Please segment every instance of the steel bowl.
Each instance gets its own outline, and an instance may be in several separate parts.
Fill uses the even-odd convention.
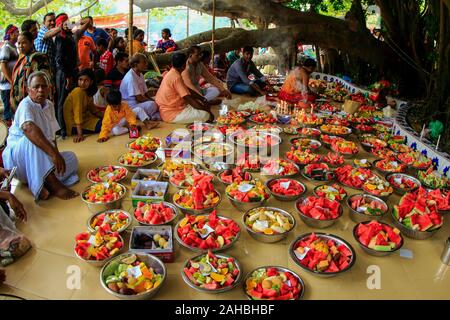
[[[299,131],[297,134],[298,136],[297,140],[299,138],[309,139],[318,140],[320,138],[321,132],[319,129],[313,128],[312,129],[313,131],[319,133],[315,135],[311,135],[301,134]],[[300,129],[302,129],[301,127]]]
[[[382,161],[382,159],[378,159],[373,162],[373,167],[380,173],[381,173],[383,177],[385,177],[392,174],[397,174],[402,173],[404,172],[398,172],[386,171],[381,169],[376,166],[378,162]]]
[[[352,134],[352,129],[348,127],[344,126],[341,126],[347,128],[347,133],[343,134],[337,134],[324,131],[321,127],[320,129],[323,134],[324,134],[346,138]]]
[[[390,178],[403,178],[401,177],[408,179],[412,181],[416,184],[416,187],[410,190],[408,190],[396,187],[391,183],[392,188],[393,186],[394,192],[398,195],[403,196],[404,194],[413,192],[416,190],[421,186],[421,182],[417,179],[409,175],[402,173],[391,173],[386,176],[386,181],[390,182],[389,181]]]
[[[223,258],[227,259],[229,258],[233,258],[237,269],[240,271],[236,279],[232,285],[218,289],[213,290],[200,287],[191,282],[184,272],[183,270],[188,267],[190,261],[194,261],[198,260],[206,254],[202,253],[190,259],[186,260],[181,271],[182,278],[187,285],[195,290],[206,293],[216,294],[226,292],[231,290],[235,288],[240,282],[242,278],[242,269],[237,259],[226,254],[216,253],[215,256],[219,258]]]
[[[275,178],[268,180],[265,184],[271,195],[276,199],[280,201],[286,202],[293,201],[297,200],[305,194],[307,190],[307,188],[304,184],[297,180],[292,179],[288,179],[294,181],[302,186],[303,190],[303,192],[298,195],[288,196],[283,195],[279,194],[276,193],[271,190],[270,185],[277,180],[284,179],[282,178]]]
[[[294,161],[288,160],[283,160],[290,163],[295,167],[297,171],[295,173],[287,175],[282,175],[278,174],[272,175],[265,172],[264,165],[261,169],[261,175],[263,176],[267,176],[271,178],[290,178],[295,176],[300,172],[300,168]]]
[[[229,169],[226,169],[219,171],[216,176],[217,176],[217,179],[226,186],[230,185],[232,183],[228,183],[222,180],[221,177],[222,173],[223,173],[228,170],[231,170]],[[253,176],[249,173],[250,179],[249,179],[250,181],[253,180]],[[245,170],[242,171],[245,172]]]
[[[325,186],[333,187],[332,186],[328,184],[324,184],[322,185],[316,186],[313,190],[314,195],[318,197],[320,197],[317,193],[318,188]],[[341,202],[346,199],[348,195],[347,191],[345,191],[345,189],[343,190],[346,192],[345,195],[344,194],[341,200],[334,200],[340,202]]]
[[[296,148],[301,149],[312,149],[310,150],[316,151],[320,149],[322,145],[322,143],[317,140],[316,140],[309,138],[299,138],[298,137],[290,139],[290,143]],[[310,146],[306,147],[301,147],[296,145],[294,142],[298,140],[310,140],[311,142],[311,143]],[[315,145],[313,148],[311,145]]]
[[[265,150],[265,149],[269,150],[278,146],[282,143],[282,140],[280,136],[275,134],[270,133],[261,131],[258,134],[260,137],[268,135],[274,140],[273,144],[269,146],[265,145],[261,146],[250,146],[236,141],[236,135],[241,134],[242,134],[242,132],[236,131],[228,136],[229,141],[238,147],[244,150]]]
[[[135,140],[136,142],[136,139],[128,142],[125,147],[131,151],[138,152],[153,152],[155,153],[158,149],[159,148],[161,147],[161,139],[157,138],[160,140],[160,144],[158,148],[151,149],[145,150],[137,150],[130,147],[130,144],[134,142]]]
[[[120,209],[122,205],[122,202],[127,192],[127,189],[121,184],[119,184],[123,191],[123,192],[122,196],[118,199],[110,202],[104,203],[93,203],[88,201],[83,198],[83,194],[87,191],[89,190],[92,185],[84,189],[80,196],[82,201],[86,204],[88,208],[91,213],[97,213],[109,210],[118,209]]]
[[[186,189],[192,186],[189,185],[187,186],[179,186],[175,184],[175,183],[171,181],[171,177],[170,175],[168,180],[170,184],[174,187],[178,189]],[[206,170],[198,170],[199,173],[203,173],[209,175],[213,177],[213,181],[215,176],[215,175],[210,172]]]
[[[99,166],[89,171],[86,175],[87,180],[94,184],[96,183],[107,182],[109,181],[103,181],[97,182],[99,181],[93,181],[90,177],[89,173],[95,170],[96,171],[97,171],[104,168],[109,168],[110,166]],[[123,168],[125,171],[125,176],[120,179],[113,181],[115,182],[119,182],[125,179],[127,179],[126,178],[128,174],[128,169],[123,166],[112,166],[114,169],[118,169]]]
[[[350,215],[351,220],[357,223],[364,222],[370,220],[377,220],[377,221],[381,220],[384,216],[389,210],[389,206],[388,205],[385,201],[378,197],[368,194],[356,194],[349,197],[346,202],[349,209]],[[351,199],[352,199],[357,196],[361,196],[364,198],[376,201],[385,205],[387,209],[382,215],[374,216],[361,213],[355,210],[351,207]]]
[[[120,162],[120,166],[125,167],[128,171],[132,172],[136,172],[138,169],[142,169],[150,167],[153,164],[158,160],[158,157],[155,152],[155,157],[152,159],[146,162],[142,165],[141,166],[133,165],[128,165],[121,163],[121,160],[123,156],[122,154],[118,159],[119,164]],[[135,151],[133,152],[137,152],[139,151]]]
[[[301,175],[305,178],[310,181],[321,182],[330,182],[335,180],[336,178],[334,171],[330,170],[329,172],[333,173],[332,174],[332,178],[327,180],[321,180],[315,179],[306,174],[303,169],[301,172]]]
[[[391,217],[392,215],[394,225],[401,231],[401,233],[410,238],[417,240],[423,240],[427,239],[431,237],[438,231],[442,228],[442,226],[434,230],[430,231],[419,231],[413,230],[407,227],[397,220],[398,219],[394,216],[393,209],[391,212]]]
[[[373,165],[372,164],[369,160],[365,159],[368,161],[365,163],[369,165],[366,167],[361,166],[356,164],[355,161],[352,162],[353,167],[357,168],[370,169],[371,169]],[[362,160],[360,159],[358,159],[358,160]],[[354,161],[355,160],[356,160],[355,158]]]
[[[186,125],[187,130],[192,134],[192,137],[196,136],[197,137],[202,135],[209,130],[210,130],[214,129],[215,125],[211,123],[207,123],[197,122],[195,123],[191,123]],[[197,125],[207,127],[207,129],[205,130],[193,130],[192,126],[194,125]]]
[[[287,272],[288,272],[293,275],[301,286],[301,289],[298,296],[297,300],[299,300],[303,298],[305,291],[305,284],[302,278],[297,274],[291,270],[287,268],[279,266],[263,266],[255,269],[249,272],[245,277],[243,281],[243,288],[244,292],[249,300],[257,300],[253,298],[247,293],[246,286],[247,280],[251,277],[254,272],[259,270],[260,269],[276,268],[278,271]]]
[[[326,240],[331,240],[335,241],[339,245],[344,245],[352,254],[352,258],[349,264],[346,269],[335,272],[328,272],[330,273],[315,271],[311,270],[299,262],[299,260],[295,253],[295,248],[298,242],[299,242],[305,238],[309,237],[312,233],[303,234],[293,241],[290,246],[289,251],[292,260],[299,266],[306,271],[314,275],[326,278],[332,277],[343,273],[351,269],[355,263],[356,259],[356,253],[352,246],[348,242],[341,238],[335,235],[317,232],[314,232],[317,236],[325,239]]]
[[[296,224],[296,220],[291,214],[286,211],[282,210],[278,208],[268,207],[258,207],[260,208],[255,208],[248,211],[242,216],[242,222],[250,236],[256,240],[265,243],[273,243],[278,242],[286,238],[291,231],[295,229]],[[255,231],[245,223],[246,217],[250,215],[252,211],[257,209],[264,209],[277,212],[289,219],[292,226],[290,230],[285,232],[281,234],[275,234],[269,235],[259,232]]]
[[[202,165],[201,166],[208,171],[218,174],[221,171],[229,169],[233,169],[235,166],[235,164],[222,162],[216,162],[214,163],[209,163],[211,164],[206,163],[202,163]]]
[[[367,224],[371,222],[369,221],[365,221],[367,222],[361,222],[355,225],[353,229],[353,235],[355,239],[358,243],[363,251],[373,256],[380,257],[387,256],[399,250],[400,250],[403,245],[404,241],[403,237],[400,233],[401,241],[400,245],[396,248],[389,251],[378,251],[370,248],[361,243],[356,234],[357,229],[360,224]],[[389,226],[388,224],[382,223],[381,224]]]
[[[235,237],[228,245],[224,245],[224,246],[220,248],[210,249],[203,250],[203,249],[196,247],[190,246],[184,243],[178,234],[178,230],[180,227],[180,223],[184,220],[180,219],[177,223],[174,228],[174,232],[173,233],[174,237],[181,246],[192,251],[200,253],[206,253],[209,251],[213,252],[217,252],[226,250],[232,246],[234,245],[234,244],[239,238],[241,234],[241,230],[239,230]],[[231,220],[233,219],[222,216],[218,216],[220,215],[216,216],[220,219],[224,219]]]
[[[122,243],[123,244],[121,249],[114,255],[106,259],[102,260],[88,260],[83,258],[79,256],[75,250],[76,246],[76,243],[74,247],[74,252],[77,258],[95,267],[102,267],[109,261],[113,259],[122,252],[123,252],[125,248],[125,244],[123,239],[122,236],[119,235],[119,239]],[[91,234],[94,234],[96,232],[91,232]]]
[[[172,200],[174,205],[184,214],[196,215],[200,215],[210,213],[215,210],[220,203],[221,201],[221,197],[220,193],[216,191],[216,193],[219,197],[219,199],[218,203],[211,207],[199,210],[185,208],[178,204],[174,199]]]
[[[334,219],[324,220],[320,220],[309,217],[304,214],[299,208],[299,204],[304,202],[306,199],[306,197],[301,197],[303,198],[298,199],[295,206],[298,213],[303,222],[307,225],[314,228],[321,229],[327,228],[335,224],[339,218],[341,218],[343,214],[343,210],[342,205],[339,205],[339,215],[338,217]]]
[[[233,145],[227,143],[217,142],[212,142],[214,143],[197,144],[192,146],[191,152],[192,152],[195,157],[205,163],[209,163],[209,164],[217,162],[226,162],[228,157],[235,154],[234,153],[235,149]],[[226,152],[224,155],[209,156],[205,156],[199,153],[198,152],[199,148],[206,148],[211,145],[214,145],[212,144],[218,145],[222,147],[222,150]],[[229,149],[229,151],[226,150]]]
[[[160,163],[162,164],[158,165],[158,169],[161,171],[162,175],[162,179],[168,180],[169,178],[168,174],[164,171],[163,166],[164,168],[164,163]],[[197,170],[200,169],[201,166],[199,164],[192,161],[180,161],[178,162],[186,164],[188,163],[193,165]]]
[[[169,225],[173,225],[177,220],[180,216],[180,211],[176,206],[171,203],[163,201],[162,203],[166,206],[172,209],[174,213],[174,217],[170,220],[165,222],[166,223],[158,224],[149,224],[145,222],[141,221],[139,221],[134,215],[134,218],[140,225],[145,226],[154,226]]]
[[[233,206],[240,211],[245,212],[254,208],[264,206],[265,202],[269,199],[264,199],[260,201],[256,202],[243,202],[236,200],[231,197],[226,193],[227,197]]]
[[[100,282],[102,286],[107,292],[116,297],[125,300],[142,300],[149,299],[156,295],[164,283],[166,279],[167,273],[166,268],[164,264],[160,259],[153,255],[144,253],[134,253],[128,252],[108,261],[103,267],[100,273]],[[132,255],[132,253],[136,255],[139,261],[144,262],[148,267],[152,267],[157,274],[162,274],[162,280],[159,286],[151,289],[145,292],[134,295],[125,295],[115,292],[108,288],[103,277],[103,275],[108,265],[116,261],[118,262]]]
[[[128,223],[127,223],[116,232],[121,233],[127,229],[131,224],[133,219],[130,213],[127,211],[120,209],[115,209],[113,210],[109,210],[97,213],[92,214],[87,221],[87,227],[89,231],[89,232],[93,232],[97,231],[95,229],[91,227],[91,221],[97,216],[101,214],[108,214],[110,213],[121,212],[128,216]]]

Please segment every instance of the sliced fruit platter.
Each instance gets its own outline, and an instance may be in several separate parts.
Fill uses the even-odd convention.
[[[272,179],[267,182],[267,186],[271,194],[277,199],[283,201],[292,201],[297,199],[306,192],[306,187],[300,182],[296,180],[283,178],[275,178],[277,179]]]
[[[270,236],[275,235],[281,235],[286,234],[290,231],[295,227],[295,219],[288,213],[282,210],[274,208],[266,207],[260,207],[252,209],[245,213],[243,217],[243,221],[245,225],[250,232],[250,235],[260,240],[260,238],[254,236],[254,233],[259,234]],[[281,238],[276,239],[281,241]]]
[[[228,156],[234,152],[234,149],[232,145],[225,143],[209,143],[207,144],[203,144],[195,145],[193,149],[195,155],[199,157],[201,159],[214,159],[223,158],[227,156]]]
[[[196,146],[196,145],[214,143],[219,143],[224,142],[224,137],[221,133],[217,132],[207,132],[193,141],[193,145]]]
[[[395,206],[392,213],[397,226],[406,236],[418,239],[425,239],[433,235],[443,224],[443,217],[439,214],[435,201],[428,201],[428,193],[424,188],[420,188],[412,193],[405,194],[400,200],[399,204]]]
[[[362,187],[362,190],[370,194],[374,195],[378,197],[385,198],[391,195],[394,191],[391,185],[385,180],[375,175],[373,175],[373,176],[367,179],[364,183]]]
[[[275,117],[270,113],[261,113],[253,115],[249,118],[251,122],[263,124],[264,123],[268,123],[273,124],[278,122],[277,118]]]
[[[347,200],[347,206],[351,209],[350,214],[351,219],[357,222],[361,221],[365,221],[369,219],[381,219],[384,215],[389,209],[386,203],[382,200],[374,196],[366,194],[355,194],[357,195],[350,196]]]
[[[391,184],[394,189],[394,191],[398,194],[402,195],[409,192],[412,192],[419,188],[421,185],[420,181],[413,177],[405,174],[399,173],[394,173],[387,176],[386,175],[386,180]]]
[[[276,134],[279,134],[284,131],[283,130],[282,128],[276,125],[268,123],[264,123],[266,124],[262,124],[256,125],[250,128],[249,130],[251,133],[251,130],[262,132],[264,132]]]
[[[127,147],[132,150],[143,152],[155,152],[161,145],[161,141],[159,138],[153,137],[150,135],[145,135],[141,137],[140,137],[133,141],[128,144]]]
[[[212,182],[213,176],[208,175],[203,177],[199,180],[195,181],[194,185],[186,189],[180,189],[173,197],[173,203],[178,207],[184,212],[197,213],[207,213],[212,211],[219,204],[220,200],[220,196],[218,192],[214,189]]]
[[[311,149],[297,149],[291,146],[291,150],[286,153],[286,158],[290,160],[299,165],[308,165],[308,164],[320,162],[321,158],[321,156],[312,152]]]
[[[372,166],[372,165],[368,159],[354,159],[353,162],[356,167],[365,168],[371,168]]]
[[[360,124],[368,125],[376,123],[372,117],[366,117],[355,115],[349,115],[348,120],[355,125]]]
[[[123,210],[119,209],[109,210],[103,212],[97,213],[90,217],[88,221],[88,229],[90,232],[94,232],[100,228],[114,232],[120,233],[124,231],[128,228],[131,223],[131,217],[129,213]]]
[[[398,143],[394,142],[395,143],[389,143],[390,148],[394,151],[398,153],[407,153],[414,152],[414,150],[410,147],[402,143]]]
[[[270,147],[281,143],[281,139],[276,135],[272,135],[265,131],[259,131],[255,132],[248,131],[244,132],[237,132],[230,135],[230,139],[236,144],[247,148]]]
[[[217,124],[220,125],[238,125],[242,124],[246,121],[244,115],[239,112],[234,111],[230,111],[224,116],[219,116],[217,119]]]
[[[345,127],[349,126],[349,124],[348,120],[342,118],[338,118],[332,117],[334,118],[330,118],[326,119],[325,123],[328,125],[340,126],[344,126]]]
[[[293,162],[282,159],[278,159],[274,160],[271,160],[267,161],[261,169],[261,174],[265,175],[278,176],[293,176],[299,173],[299,169],[298,166],[293,163]]]
[[[75,240],[76,240],[75,251],[76,255],[81,259],[87,261],[102,261],[103,263],[113,256],[117,255],[124,245],[123,240],[118,232],[111,232],[108,225],[103,227],[99,227],[94,233],[84,232],[76,235]],[[102,263],[98,263],[95,265],[102,265]]]
[[[244,181],[238,184],[234,183],[230,184],[226,189],[227,196],[234,200],[241,202],[260,202],[269,198],[270,196],[266,187],[259,181]]]
[[[124,166],[131,170],[135,170],[140,167],[145,167],[150,165],[155,162],[158,158],[155,153],[151,152],[145,152],[131,151],[133,152],[128,152],[119,157],[119,163]]]
[[[331,200],[325,197],[314,196],[311,196],[300,199],[296,204],[297,209],[300,214],[300,217],[307,217],[311,218],[315,220],[335,220],[339,218],[342,214],[342,208],[339,202],[335,200]]]
[[[335,112],[337,112],[341,110],[341,108],[337,106],[332,105],[328,103],[323,103],[319,108],[320,111]]]
[[[424,170],[428,169],[431,165],[432,164],[432,160],[427,158],[426,156],[419,152],[412,151],[414,152],[402,153],[398,154],[397,159],[398,157],[398,160],[407,165],[420,170]]]
[[[103,182],[105,183],[97,183],[92,185],[85,190],[82,194],[82,199],[89,203],[108,203],[116,201],[122,198],[125,194],[126,188],[120,184],[113,182],[109,183]]]
[[[287,126],[283,128],[283,132],[290,135],[297,135],[302,128],[298,127],[299,126],[289,125],[291,126]]]
[[[366,151],[370,151],[373,148],[385,148],[387,147],[387,143],[384,141],[379,139],[375,136],[369,134],[365,134],[360,137],[360,142]]]
[[[344,156],[329,152],[326,156],[323,157],[323,160],[329,165],[333,167],[337,167],[343,165],[345,161]]]
[[[419,171],[417,172],[417,176],[419,180],[422,184],[424,186],[433,189],[442,189],[442,188],[446,189],[450,188],[450,181],[448,178],[437,171],[432,168],[434,167],[430,167],[428,170],[424,171]]]
[[[398,135],[394,135],[387,133],[381,133],[377,135],[379,136],[378,137],[383,140],[388,142],[389,145],[396,143],[399,144],[405,144],[406,142],[406,138],[403,136]]]
[[[443,190],[438,189],[434,190],[430,190],[427,195],[429,200],[435,201],[436,203],[437,208],[440,213],[445,214],[449,212],[450,210],[450,192],[447,190]]]
[[[376,130],[370,125],[363,124],[359,124],[354,127],[356,131],[357,132],[366,134],[374,132]]]
[[[191,250],[196,251],[205,252],[209,250],[214,251],[224,250],[231,246],[240,237],[240,229],[238,224],[231,219],[219,216],[214,211],[207,215],[194,216],[188,215],[177,223],[175,230],[175,237],[181,245]]]
[[[248,274],[245,280],[245,291],[248,298],[252,300],[298,300],[304,295],[304,284],[302,279],[292,271],[288,269],[280,267],[261,267]]]
[[[322,132],[318,129],[314,128],[307,128],[305,127],[298,130],[298,134],[302,137],[307,138],[312,138],[316,139],[320,137],[321,133]]]
[[[321,136],[321,140],[322,142],[326,147],[331,148],[332,143],[335,141],[345,141],[345,139],[344,138],[335,136],[322,134]]]
[[[381,159],[397,157],[395,156],[398,154],[388,148],[371,148],[373,149],[369,152],[377,158]]]
[[[379,133],[388,133],[392,130],[390,125],[388,125],[380,123],[377,123],[373,125],[374,129]]]
[[[197,164],[192,162],[188,162],[174,161],[170,159],[166,159],[162,165],[161,168],[164,178],[168,178],[177,172],[182,171],[187,171],[191,170],[191,172],[194,168],[196,169],[200,166]]]
[[[242,131],[246,130],[240,125],[220,125],[219,127],[218,125],[218,130],[224,135],[228,135],[234,132],[238,131]]]
[[[148,203],[138,202],[136,210],[134,212],[134,216],[139,223],[143,225],[160,225],[169,224],[174,221],[178,214],[177,209],[171,204],[166,202],[156,203]]]
[[[387,224],[374,220],[369,222],[361,222],[355,226],[353,232],[354,236],[365,252],[377,256],[385,256],[400,249],[404,243],[399,229],[391,227]]]
[[[214,175],[207,171],[194,169],[188,169],[184,168],[186,169],[175,171],[169,178],[169,182],[174,186],[178,188],[187,188],[193,186],[196,182],[200,180],[206,176],[210,176],[214,177]]]
[[[323,118],[319,117],[314,114],[305,113],[302,109],[301,113],[300,111],[295,118],[295,119],[300,125],[307,126],[318,126],[322,124],[323,122]]]
[[[336,200],[337,201],[342,201],[347,195],[347,193],[344,188],[343,188],[339,185],[335,183],[331,185],[325,185],[317,186],[314,190],[314,194],[319,197],[323,197],[328,199],[332,201]]]
[[[355,142],[346,140],[340,141],[342,140],[336,140],[332,142],[331,146],[331,150],[347,158],[352,157],[359,152],[358,146],[357,146]]]
[[[371,170],[362,168],[354,168],[349,165],[345,165],[345,166],[337,168],[335,172],[338,183],[339,182],[345,186],[356,189],[361,189],[365,181],[374,175]]]
[[[292,259],[302,268],[317,275],[326,276],[331,276],[339,274],[350,269],[353,265],[356,259],[356,255],[352,247],[344,240],[336,236],[320,233],[309,233],[301,236],[294,241],[291,246],[290,251]]]
[[[346,136],[350,134],[352,132],[350,128],[340,125],[333,125],[325,124],[327,125],[322,125],[320,128],[321,132],[325,134],[339,136]]]
[[[183,268],[182,275],[184,281],[191,287],[198,290],[210,293],[219,293],[228,291],[234,288],[238,284],[241,277],[242,276],[239,264],[235,258],[221,254],[215,254],[210,251],[200,255],[188,260]]]
[[[319,141],[307,138],[293,138],[295,139],[291,139],[291,143],[295,148],[302,149],[312,149],[316,150],[320,148],[321,147],[321,143]]]
[[[253,177],[249,173],[244,171],[242,167],[238,166],[233,169],[227,169],[220,172],[219,171],[218,177],[221,182],[227,185],[231,184],[232,183],[240,183],[243,181],[251,181]]]
[[[189,130],[195,133],[201,133],[205,132],[214,128],[214,125],[209,123],[198,123],[198,122],[196,123],[189,124],[185,127]]]
[[[245,170],[252,171],[260,171],[262,165],[260,157],[257,155],[245,153],[244,153],[239,156],[239,157],[236,164],[241,167]]]
[[[374,167],[384,174],[393,173],[401,173],[406,172],[407,168],[407,166],[406,165],[399,162],[394,158],[386,158],[386,159],[374,161]]]
[[[319,163],[321,164],[310,164],[304,167],[302,173],[307,179],[310,179],[318,181],[330,181],[334,179],[335,177],[335,173],[328,165],[324,163]]]
[[[149,298],[154,295],[158,291],[165,279],[165,269],[163,263],[155,257],[150,255],[126,253],[108,262],[101,272],[101,282],[104,288],[109,292],[119,297],[128,299]]]
[[[89,171],[87,175],[87,179],[92,183],[105,182],[118,182],[126,178],[128,171],[126,168],[118,166],[112,166],[108,166],[98,167]]]

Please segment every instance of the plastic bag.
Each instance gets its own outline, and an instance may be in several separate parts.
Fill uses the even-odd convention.
[[[32,246],[31,241],[17,230],[13,222],[4,211],[0,206],[0,266],[5,266],[12,263],[26,253]]]

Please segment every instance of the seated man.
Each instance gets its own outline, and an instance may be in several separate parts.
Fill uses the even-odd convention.
[[[47,99],[51,89],[50,82],[45,73],[37,71],[29,76],[27,85],[28,96],[21,101],[15,115],[14,122],[10,128],[6,147],[3,153],[3,158],[5,169],[9,170],[17,166],[16,176],[20,181],[27,183],[30,190],[36,199],[47,200],[51,194],[61,199],[68,199],[78,197],[78,193],[67,187],[79,182],[78,171],[78,160],[73,152],[59,152],[56,143],[55,134],[60,128],[56,119],[53,103]]]
[[[185,84],[191,91],[193,95],[197,94],[201,97],[206,99],[210,102],[217,98],[221,94],[231,99],[231,94],[217,78],[209,72],[207,68],[202,62],[202,52],[200,46],[191,46],[188,51],[188,56],[186,68],[182,73],[182,77]],[[205,82],[211,84],[210,87],[202,89],[200,85],[200,79],[202,76]]]
[[[181,74],[186,66],[186,55],[183,53],[179,53],[175,52],[172,57],[172,68],[165,75],[155,98],[157,104],[158,104],[162,120],[166,122],[177,123],[181,124],[190,123],[197,121],[212,121],[214,117],[211,112],[207,100],[198,96],[199,95],[194,96],[190,94],[189,90],[184,83]]]
[[[262,73],[258,70],[252,60],[253,54],[253,48],[249,46],[245,46],[243,50],[243,55],[240,59],[233,63],[229,69],[227,75],[227,85],[230,91],[237,94],[264,95],[266,94],[262,88],[267,84],[265,78]],[[255,80],[250,80],[249,77],[251,75],[255,76]]]

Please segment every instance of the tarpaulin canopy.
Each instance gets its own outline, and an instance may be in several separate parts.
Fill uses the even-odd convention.
[[[118,14],[94,17],[94,23],[96,27],[107,28],[128,28],[128,13],[124,13],[122,14]],[[133,24],[137,27],[145,30],[147,26],[147,14],[134,14],[133,19]]]

